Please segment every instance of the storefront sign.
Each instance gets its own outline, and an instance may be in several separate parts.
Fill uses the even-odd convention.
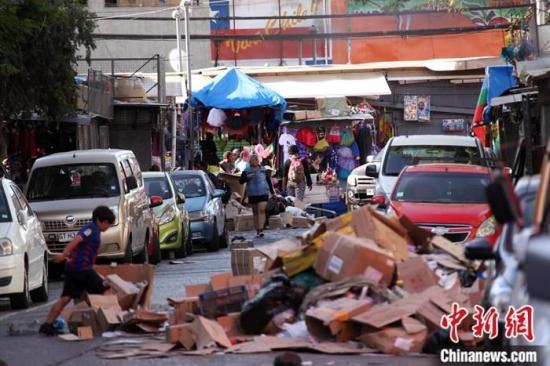
[[[464,119],[444,119],[442,122],[442,130],[445,132],[461,132],[465,131],[465,123]]]
[[[416,121],[418,120],[417,115],[417,97],[415,96],[404,96],[404,121]]]
[[[430,121],[430,105],[431,101],[430,96],[404,96],[404,121],[414,121],[425,122]]]

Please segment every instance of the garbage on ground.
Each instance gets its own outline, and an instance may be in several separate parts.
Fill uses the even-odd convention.
[[[303,235],[256,247],[244,238],[235,238],[231,245],[231,272],[213,274],[209,283],[186,286],[180,297],[169,298],[168,302],[173,308],[169,315],[164,339],[139,343],[109,344],[99,350],[100,357],[121,358],[164,357],[168,354],[184,354],[203,355],[219,352],[240,354],[289,350],[306,350],[330,354],[351,354],[377,352],[392,354],[414,353],[434,349],[433,345],[449,336],[440,327],[441,318],[451,312],[453,302],[469,310],[481,301],[485,282],[475,275],[481,264],[465,260],[462,246],[418,228],[405,217],[399,219],[383,215],[367,206],[335,218],[316,223]],[[128,323],[128,319],[139,318],[140,310],[134,310],[120,320],[120,325],[111,317],[108,304],[114,302],[112,297],[98,299],[90,298],[86,307],[74,309],[75,314],[95,312],[94,307],[101,309],[102,328],[116,329]],[[459,339],[470,346],[474,341],[470,330],[473,320],[470,315],[459,327]],[[133,324],[145,324],[144,333],[153,325],[161,330],[160,318],[152,317],[160,321],[152,324],[144,321]],[[115,291],[119,304],[130,291]],[[81,321],[80,326],[94,326],[90,324]],[[297,214],[292,219],[306,217]],[[244,216],[239,213],[236,223]],[[136,279],[134,285],[145,279]]]

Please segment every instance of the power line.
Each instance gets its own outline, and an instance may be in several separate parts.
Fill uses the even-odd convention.
[[[453,34],[467,33],[509,28],[510,24],[498,24],[492,25],[472,27],[460,27],[433,29],[423,29],[403,31],[398,30],[369,32],[352,32],[314,33],[292,34],[242,34],[222,35],[200,34],[190,35],[190,39],[197,40],[226,41],[229,40],[246,40],[250,41],[259,40],[267,41],[286,40],[321,39],[340,39],[392,36],[403,36],[401,37]],[[96,39],[127,40],[174,40],[178,38],[174,35],[150,34],[95,34],[92,36]]]

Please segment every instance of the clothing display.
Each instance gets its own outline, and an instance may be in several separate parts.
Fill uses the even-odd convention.
[[[286,162],[289,158],[288,150],[290,146],[295,145],[296,145],[296,139],[291,134],[287,133],[284,133],[280,136],[278,141],[279,145],[283,147],[283,163]]]
[[[207,122],[210,126],[217,127],[221,127],[227,119],[227,117],[224,111],[216,108],[212,108],[208,114],[207,121]]]

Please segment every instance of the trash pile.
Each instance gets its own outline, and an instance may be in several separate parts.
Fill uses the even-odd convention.
[[[168,298],[168,303],[172,308],[168,315],[147,311],[153,275],[129,276],[118,272],[118,277],[103,273],[113,286],[113,295],[88,296],[87,301],[72,308],[69,324],[79,321],[79,327],[71,329],[78,339],[83,339],[81,327],[91,325],[94,336],[97,332],[90,318],[97,317],[99,330],[123,329],[128,332],[151,333],[154,337],[140,341],[110,343],[98,348],[98,356],[105,358],[144,358],[178,354],[199,355],[218,353],[252,353],[288,350],[306,350],[331,354],[353,354],[375,352],[394,354],[434,352],[449,344],[448,333],[440,328],[441,318],[452,312],[452,302],[470,310],[483,297],[484,281],[476,276],[481,264],[465,260],[462,246],[418,228],[405,217],[399,219],[383,215],[368,206],[333,219],[318,222],[302,236],[256,247],[253,242],[238,238],[231,243],[231,272],[212,275],[209,283],[185,286],[185,296]],[[470,316],[459,325],[458,336],[464,345],[474,345],[479,339],[472,336],[471,328],[474,319]]]

